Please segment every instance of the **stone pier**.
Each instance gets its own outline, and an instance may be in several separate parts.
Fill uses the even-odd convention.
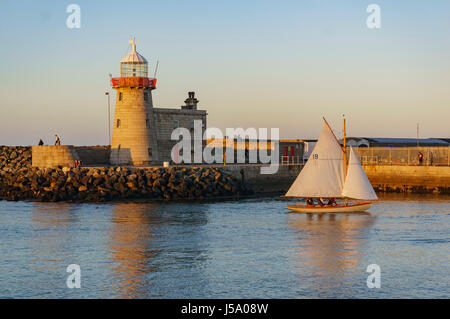
[[[431,193],[450,194],[450,166],[416,166],[372,165],[362,165],[371,183],[376,191],[393,192]]]

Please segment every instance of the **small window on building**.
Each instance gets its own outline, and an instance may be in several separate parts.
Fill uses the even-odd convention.
[[[119,119],[117,119],[116,127],[119,128],[121,124],[121,120]]]
[[[195,126],[194,127],[195,123],[194,120],[191,120],[190,123],[190,127],[192,130]]]
[[[144,92],[144,101],[148,101],[148,93],[146,92]]]
[[[122,101],[122,92],[119,92],[119,101]]]
[[[173,128],[176,129],[179,127],[179,121],[178,120],[174,120],[173,123]]]
[[[150,124],[149,119],[146,119],[146,127],[149,128],[150,126]]]
[[[148,148],[148,153],[151,158],[152,155],[152,148]]]

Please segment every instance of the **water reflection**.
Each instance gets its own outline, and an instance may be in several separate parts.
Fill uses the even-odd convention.
[[[206,213],[195,206],[150,204],[130,203],[115,204],[110,223],[108,247],[113,264],[112,275],[114,279],[113,288],[118,296],[130,298],[142,298],[166,296],[170,294],[186,296],[191,292],[190,282],[201,282],[201,269],[204,263],[203,246],[205,242],[204,234],[201,230],[207,223]],[[184,275],[189,279],[184,282]]]
[[[380,201],[371,208],[371,215],[315,215],[287,214],[285,203],[278,200],[245,200],[229,203],[164,203],[158,204],[116,203],[88,204],[0,202],[0,297],[33,298],[101,298],[132,297],[194,298],[261,297],[284,298],[312,297],[393,298],[440,298],[449,296],[448,230],[450,226],[449,197],[412,197],[380,196]],[[372,263],[380,264],[383,272],[383,285],[381,290],[369,290],[366,285],[366,266]],[[82,289],[68,289],[66,267],[71,263],[80,264],[82,271]]]
[[[375,217],[368,213],[362,213],[358,214],[290,214],[288,221],[289,227],[295,230],[298,236],[296,242],[294,243],[299,263],[298,271],[305,276],[310,276],[312,271],[317,278],[315,289],[320,291],[325,285],[327,290],[341,286],[346,280],[345,276],[350,274],[355,270],[354,268],[361,260],[367,240],[368,230],[374,222]]]
[[[31,238],[30,245],[32,252],[32,260],[36,265],[37,271],[52,271],[57,274],[61,270],[58,263],[67,262],[66,257],[72,254],[72,242],[69,233],[70,225],[79,221],[77,214],[72,211],[72,204],[65,203],[56,205],[53,203],[37,203],[33,205],[31,213],[31,225],[35,235]]]
[[[154,210],[156,205],[149,204],[127,203],[115,204],[111,221],[111,228],[109,232],[109,250],[111,253],[114,264],[113,275],[117,282],[117,291],[120,295],[133,298],[141,297],[142,289],[148,285],[148,279],[145,275],[153,271],[151,261],[154,256],[155,252],[152,248],[153,230],[157,224],[159,219]]]

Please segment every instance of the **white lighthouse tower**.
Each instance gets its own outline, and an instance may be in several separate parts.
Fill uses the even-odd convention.
[[[146,59],[136,51],[136,41],[131,39],[132,51],[121,60],[120,65],[120,78],[112,78],[112,86],[117,91],[116,99],[110,159],[110,164],[115,165],[147,165],[153,163],[158,162],[158,154],[152,96],[152,92],[156,87],[156,78],[148,78],[148,63]]]

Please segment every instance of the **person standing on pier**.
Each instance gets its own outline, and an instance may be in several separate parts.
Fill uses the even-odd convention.
[[[61,144],[60,145],[60,140],[59,136],[55,134],[55,145],[60,146]]]
[[[420,167],[422,165],[423,161],[423,155],[420,151],[418,154],[418,160]]]

